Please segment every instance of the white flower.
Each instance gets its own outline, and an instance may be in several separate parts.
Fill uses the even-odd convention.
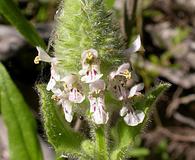
[[[116,99],[121,100],[119,101],[126,99],[128,96],[128,91],[126,87],[126,84],[127,80],[131,79],[131,71],[130,73],[128,69],[129,69],[130,65],[129,63],[125,63],[120,66],[119,66],[117,70],[110,73],[109,78],[109,82],[110,82],[108,86],[108,88],[112,93]]]
[[[52,91],[54,95],[54,96],[61,97],[63,96],[63,91],[61,89],[57,88],[53,88]]]
[[[114,79],[110,80],[108,87],[108,89],[116,99],[121,101],[127,98],[128,96],[128,91],[125,86],[126,84],[126,80],[123,78],[125,77],[119,76],[115,77]]]
[[[47,89],[48,91],[53,89],[56,84],[56,82],[60,80],[60,76],[57,72],[56,69],[56,65],[58,62],[56,57],[51,57],[42,49],[43,48],[37,47],[36,48],[38,52],[38,56],[35,57],[34,62],[35,64],[39,64],[40,61],[42,61],[46,62],[51,63],[51,76],[47,86]]]
[[[71,102],[67,100],[63,100],[62,103],[63,111],[64,109],[65,119],[69,122],[71,122],[73,118],[72,106]]]
[[[130,54],[133,53],[137,52],[141,47],[141,42],[140,35],[138,35],[132,44],[131,47],[126,50],[126,51],[124,52],[129,54],[130,52]]]
[[[130,64],[129,63],[125,63],[121,65],[120,65],[117,70],[118,71],[114,71],[110,73],[110,79],[113,79],[117,76],[123,76],[128,79],[132,78],[131,77],[131,72],[128,71],[128,70],[130,66]]]
[[[41,61],[52,63],[56,63],[57,61],[58,60],[54,57],[50,57],[41,47],[36,47],[36,48],[38,52],[38,56],[35,57],[34,62],[35,64],[39,64],[40,60]]]
[[[47,85],[47,88],[45,88],[49,91],[53,89],[56,84],[56,80],[51,76],[49,81]]]
[[[45,88],[49,91],[53,89],[56,84],[57,81],[60,81],[60,75],[57,73],[56,68],[54,63],[51,63],[51,70],[50,68],[51,74],[50,79],[47,85],[47,88]]]
[[[72,88],[69,94],[69,99],[71,102],[78,103],[82,103],[84,101],[85,97],[77,88]]]
[[[83,68],[83,69],[79,71],[79,74],[82,76],[81,81],[85,82],[86,83],[91,83],[96,81],[100,79],[100,78],[104,75],[100,73],[100,69],[99,65],[90,65],[89,67]]]
[[[126,82],[130,82],[132,81],[127,81],[131,79],[131,72],[129,72],[130,65],[129,63],[125,63],[120,66],[119,66],[117,70],[110,73],[109,78],[109,82],[108,89],[111,91],[115,98],[121,101],[122,100],[126,100],[124,99],[130,98],[134,96],[140,95],[142,93],[139,91],[143,90],[144,86],[144,84],[142,83],[135,85],[129,90],[129,86],[127,85],[131,84]]]
[[[97,80],[89,85],[90,91],[90,96],[89,94],[88,98],[90,102],[90,111],[92,114],[92,120],[97,124],[103,124],[107,123],[107,122],[109,118],[108,114],[105,110],[105,103],[104,99],[103,92],[105,89],[105,82],[102,80]]]
[[[98,63],[98,52],[94,49],[88,49],[90,50],[85,50],[82,54],[81,59],[82,57],[82,67],[86,66],[84,65],[94,64]]]
[[[104,91],[106,86],[104,80],[100,80],[102,79],[98,80],[92,83],[90,83],[89,88],[91,93],[100,93],[100,91]]]
[[[60,81],[62,81],[66,84],[64,84],[65,90],[67,92],[69,101],[73,102],[74,103],[82,103],[84,101],[85,97],[83,93],[82,92],[82,88],[80,84],[79,85],[78,77],[75,75],[71,74],[71,75],[66,76]]]
[[[102,77],[104,75],[100,73],[100,65],[98,59],[98,54],[96,50],[94,49],[90,49],[85,51],[82,54],[82,70],[79,71],[79,74],[82,76],[81,81],[84,81],[86,83],[91,83],[96,81]]]
[[[90,95],[89,97],[88,95],[88,98],[90,102],[90,111],[92,114],[92,120],[97,124],[106,124],[109,118],[108,114],[105,110],[105,105],[104,98],[102,96],[98,97],[94,97]]]
[[[54,98],[55,102],[56,100],[58,105],[62,105],[62,107],[64,112],[65,118],[68,122],[71,122],[73,118],[72,106],[72,102],[69,101],[67,93],[58,88],[53,88],[52,91],[54,94],[52,97],[53,100]]]
[[[128,108],[124,106],[120,111],[120,116],[124,117],[124,120],[127,125],[131,126],[135,126],[143,122],[143,121],[145,117],[145,115],[143,111],[139,110],[134,110],[131,106]]]
[[[129,93],[128,98],[132,98],[131,97],[140,95],[142,93],[140,91],[144,89],[144,84],[142,83],[140,83],[135,85],[130,89]]]

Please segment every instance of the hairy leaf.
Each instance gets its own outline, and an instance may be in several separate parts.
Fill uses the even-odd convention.
[[[44,85],[38,85],[37,88],[40,95],[41,109],[43,120],[44,126],[49,143],[51,143],[54,148],[55,148],[56,152],[60,155],[60,153],[72,153],[77,154],[79,150],[80,152],[81,147],[81,143],[84,138],[78,133],[74,132],[71,127],[67,124],[65,123],[65,119],[61,116],[60,111],[60,109],[52,99],[51,101],[51,93],[46,90],[46,86]]]
[[[115,128],[112,129],[114,138],[116,141],[116,147],[112,154],[112,158],[113,160],[122,159],[126,157],[127,156],[131,146],[133,146],[134,139],[140,132],[143,127],[145,127],[145,123],[146,123],[149,117],[150,109],[151,111],[152,107],[160,95],[168,88],[169,88],[170,84],[166,83],[162,83],[157,86],[146,94],[146,95],[141,101],[140,99],[135,102],[133,106],[137,109],[145,110],[146,117],[143,123],[140,124],[136,126],[130,126],[126,125],[123,119],[119,120]]]
[[[21,94],[17,88],[12,81],[6,70],[2,64],[0,62],[0,74],[1,72],[0,81],[0,85],[1,109],[3,118],[7,127],[9,139],[10,159],[11,160],[42,160],[42,155],[38,140],[37,138],[36,125],[35,121],[28,107]]]

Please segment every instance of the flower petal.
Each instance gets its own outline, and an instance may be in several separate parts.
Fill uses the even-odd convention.
[[[99,65],[93,65],[87,70],[85,70],[85,74],[81,79],[81,81],[84,81],[86,83],[91,83],[96,81],[100,79],[103,75],[104,74],[100,74],[100,72]]]
[[[96,108],[97,104],[97,99],[94,97],[90,95],[88,97],[90,104],[90,113],[94,113],[95,112],[97,107]]]
[[[134,53],[138,51],[141,47],[141,42],[140,35],[138,35],[135,40],[132,44],[130,48],[128,48],[126,52],[129,53]]]
[[[93,93],[94,92],[100,91],[104,91],[106,86],[104,80],[99,79],[99,80],[96,81],[92,83],[90,83],[89,87],[91,92]]]
[[[67,84],[71,84],[71,85],[75,83],[78,79],[76,75],[71,74],[69,75],[68,75],[62,78],[61,81],[65,82]]]
[[[145,116],[144,112],[140,110],[136,110],[135,113],[137,116],[139,120],[137,121],[140,123],[142,123],[145,117]]]
[[[82,59],[86,59],[87,55],[88,53],[89,55],[89,52],[94,56],[97,58],[98,57],[98,53],[95,49],[91,48],[92,49],[85,50],[82,54]]]
[[[135,111],[129,111],[129,113],[124,117],[124,121],[125,121],[127,125],[131,126],[135,126],[143,122],[143,121],[145,117],[145,115],[143,111],[137,110]]]
[[[63,101],[62,106],[64,111],[65,117],[65,119],[69,122],[71,122],[73,118],[72,107],[71,103],[68,101]]]
[[[112,79],[113,79],[118,75],[124,76],[124,72],[128,71],[129,67],[130,69],[130,64],[129,63],[125,63],[121,65],[120,65],[117,70],[118,71],[115,71],[111,72],[109,76],[111,80]]]
[[[128,111],[128,108],[126,107],[122,107],[122,109],[120,111],[120,116],[122,116],[122,117],[126,115]]]
[[[116,75],[117,77],[118,73],[117,71],[114,71],[110,73],[109,76],[109,77],[111,80],[115,78]]]
[[[98,52],[94,49],[88,49],[90,50],[85,50],[82,54],[81,59],[82,57],[82,64],[83,66],[86,62],[87,64],[87,61],[95,61],[93,60],[98,58]]]
[[[76,88],[72,88],[69,94],[69,100],[74,103],[82,103],[84,101],[85,97],[82,93],[81,95],[81,92]]]
[[[60,79],[60,76],[56,71],[55,65],[53,64],[51,64],[51,76],[57,81],[61,80]]]
[[[49,91],[53,89],[56,84],[56,83],[55,79],[51,76],[51,77],[47,85],[47,88],[45,88]]]
[[[51,89],[55,96],[60,97],[62,96],[63,92],[62,93],[61,89],[57,88],[53,88]]]
[[[117,71],[118,73],[122,73],[127,70],[129,69],[130,65],[129,63],[125,63],[119,66]]]
[[[108,112],[107,114],[103,109],[99,108],[98,108],[96,112],[94,112],[93,117],[93,121],[97,124],[106,124],[109,118]]]
[[[138,92],[144,89],[144,84],[143,83],[139,83],[141,84],[134,85],[130,90],[128,98],[130,98],[138,94],[140,93]]]
[[[120,79],[123,77],[116,76],[118,77],[110,81],[110,85],[109,83],[108,88],[116,99],[120,100],[120,101],[128,97],[128,93],[126,92],[128,92],[126,88],[125,87],[125,83],[123,79]]]
[[[104,98],[102,97],[97,97],[89,96],[88,99],[89,97],[90,105],[90,111],[92,114],[92,120],[97,124],[103,124],[107,123],[109,117],[107,112],[104,110],[105,106]]]
[[[37,51],[38,51],[38,55],[41,60],[42,61],[47,62],[51,62],[51,58],[52,59],[41,47],[36,47]]]

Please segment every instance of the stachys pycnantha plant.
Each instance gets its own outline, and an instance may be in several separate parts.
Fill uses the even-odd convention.
[[[137,136],[148,118],[148,114],[152,105],[160,93],[170,85],[166,84],[161,84],[146,94],[142,94],[144,88],[144,84],[138,81],[129,61],[129,55],[138,51],[141,46],[141,42],[139,34],[129,49],[125,48],[126,44],[124,39],[112,15],[105,9],[103,0],[64,0],[60,5],[55,17],[56,25],[51,40],[52,54],[49,54],[41,48],[37,46],[38,54],[34,61],[37,65],[41,61],[50,63],[51,67],[50,71],[51,75],[47,86],[38,85],[38,89],[41,99],[43,120],[48,140],[56,150],[58,158],[63,157],[72,157],[80,159],[95,159],[99,160],[114,159],[122,159],[127,158],[132,149],[135,136]],[[78,125],[80,115],[87,122],[90,129],[88,137],[80,134],[79,129],[73,130],[67,123]],[[60,116],[64,114],[64,121]],[[112,114],[118,112],[118,116]]]

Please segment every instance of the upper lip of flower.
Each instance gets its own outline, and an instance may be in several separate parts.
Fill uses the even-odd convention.
[[[140,91],[144,89],[144,84],[142,83],[140,83],[135,85],[130,89],[129,93],[128,98],[130,98],[136,95],[141,94]]]
[[[125,54],[129,54],[134,53],[138,51],[139,51],[139,50],[141,47],[141,39],[139,34],[133,42],[131,46],[130,45],[130,49],[129,47],[125,52]]]
[[[126,79],[130,79],[131,77],[131,71],[130,73],[128,69],[130,68],[130,64],[129,63],[125,63],[121,65],[120,65],[117,70],[110,73],[110,79],[113,79],[117,76],[124,76]]]
[[[81,56],[82,60],[82,65],[96,63],[97,61],[98,56],[98,52],[94,49],[87,49],[89,50],[85,50],[82,54],[82,58]]]
[[[36,48],[38,52],[38,56],[35,57],[34,62],[36,64],[37,64],[41,61],[52,63],[57,63],[57,58],[55,57],[51,57],[44,51],[45,50],[40,47],[36,47]]]

